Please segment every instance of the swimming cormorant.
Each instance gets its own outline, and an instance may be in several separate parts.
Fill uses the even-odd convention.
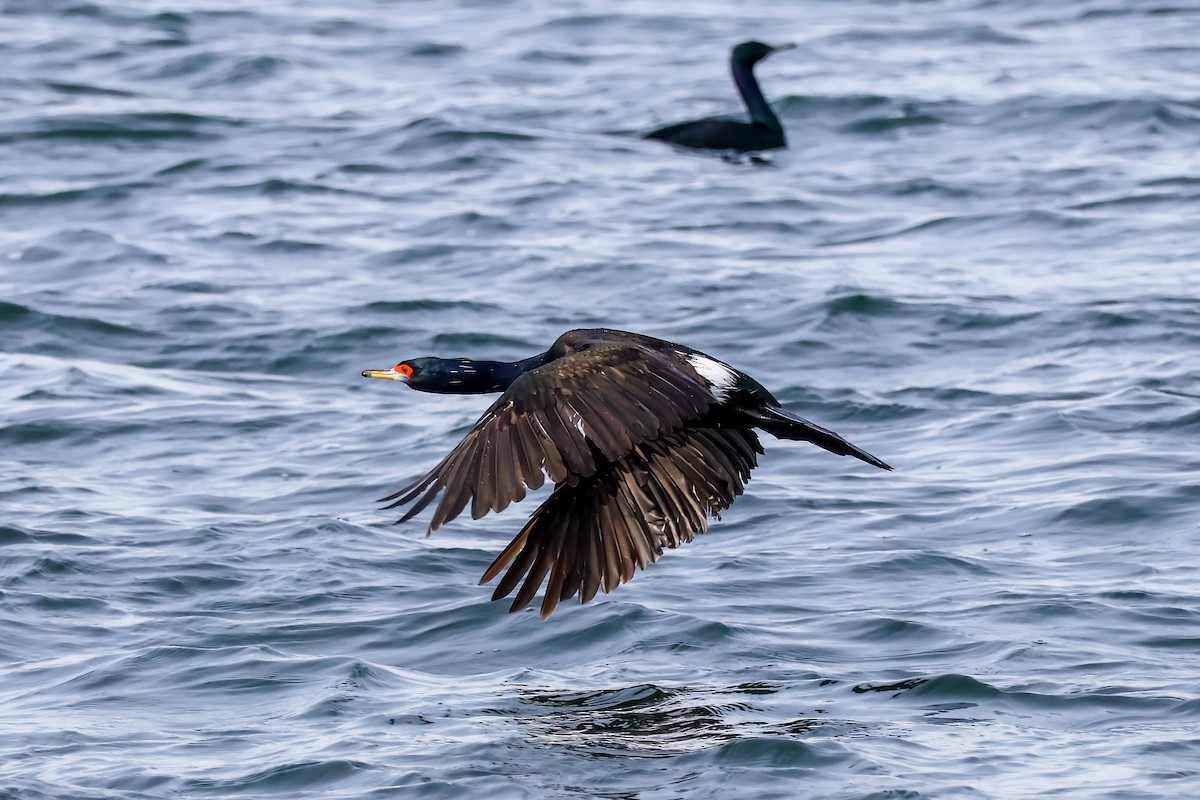
[[[743,152],[783,148],[787,146],[785,133],[781,123],[764,97],[753,73],[754,65],[772,53],[795,48],[794,43],[772,47],[756,41],[747,41],[734,47],[731,54],[730,65],[734,80],[750,114],[751,123],[718,118],[709,118],[671,125],[649,133],[645,138],[667,141],[677,145],[700,149],[731,150]]]
[[[555,483],[553,492],[481,576],[484,584],[508,567],[492,598],[506,597],[524,579],[510,610],[526,606],[549,575],[540,615],[548,618],[559,602],[578,594],[582,604],[601,590],[610,591],[661,556],[663,549],[689,542],[740,495],[762,450],[755,427],[783,439],[807,441],[838,455],[850,455],[887,471],[892,467],[833,433],[786,411],[765,387],[744,373],[697,350],[649,336],[608,329],[578,329],[562,334],[546,352],[514,363],[460,358],[418,358],[406,360],[391,369],[362,371],[364,377],[398,380],[417,390],[449,394],[502,393],[456,447],[428,473],[386,498],[390,508],[414,503],[397,523],[411,519],[445,491],[432,516],[429,533],[470,508],[473,519],[504,508],[543,485],[546,474]]]

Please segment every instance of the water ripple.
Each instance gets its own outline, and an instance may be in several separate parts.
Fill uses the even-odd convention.
[[[1200,304],[1194,299],[1198,19],[1181,6],[996,3],[908,9],[857,1],[804,14],[779,4],[697,5],[681,10],[428,3],[397,13],[291,0],[267,8],[16,0],[5,5],[0,124],[0,657],[0,796],[28,798],[303,797],[950,798],[1187,796],[1196,780],[1197,537]],[[360,378],[359,371],[419,355],[525,358],[580,324],[636,329],[699,347],[756,375],[786,406],[897,464],[890,475],[771,436],[747,493],[699,541],[670,553],[627,586],[539,622],[535,611],[509,615],[477,578],[538,502],[426,535],[371,502],[435,464],[487,407],[488,397],[440,397]],[[792,147],[757,160],[684,153],[637,138],[657,122],[741,112],[724,59],[739,36],[798,43],[758,69]]]

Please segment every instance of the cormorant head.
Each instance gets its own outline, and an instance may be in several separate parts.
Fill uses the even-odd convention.
[[[407,384],[413,389],[429,391],[431,387],[442,385],[446,380],[446,370],[443,366],[444,359],[424,357],[404,360],[391,369],[381,370],[365,370],[361,373],[363,377],[394,380]]]
[[[502,391],[519,373],[512,373],[513,365],[502,362],[478,361],[465,358],[451,358],[424,357],[404,360],[389,370],[363,370],[362,377],[396,380],[406,384],[411,388],[419,391],[446,394],[469,394]]]
[[[755,64],[772,53],[795,48],[795,44],[787,44],[776,46],[770,46],[757,41],[748,41],[734,46],[731,60],[749,65]]]

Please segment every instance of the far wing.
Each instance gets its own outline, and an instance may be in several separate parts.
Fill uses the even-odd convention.
[[[525,488],[538,489],[548,474],[552,482],[574,484],[595,474],[602,465],[620,459],[639,445],[703,417],[715,400],[704,382],[686,362],[635,344],[602,344],[561,357],[518,378],[485,413],[457,447],[429,473],[383,500],[394,501],[388,508],[414,503],[398,522],[410,520],[445,490],[428,529],[432,531],[459,515],[470,502],[472,517],[478,519],[490,510],[499,511],[525,496]]]
[[[489,581],[508,567],[492,598],[506,597],[524,579],[509,611],[517,611],[528,604],[549,575],[540,613],[543,619],[551,614],[559,602],[578,594],[581,603],[589,601],[600,588],[607,593],[662,556],[663,547],[676,547],[708,529],[708,518],[729,507],[742,491],[762,449],[754,430],[747,428],[686,428],[641,445],[617,463],[576,485],[560,485],[534,513],[523,529],[486,570],[480,583]]]

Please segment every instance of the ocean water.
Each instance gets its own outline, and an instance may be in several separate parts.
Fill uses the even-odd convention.
[[[202,798],[1200,798],[1200,4],[1141,0],[667,3],[275,0],[2,0],[0,29],[0,797],[27,800]],[[373,502],[435,464],[488,404],[487,398],[425,395],[358,375],[418,355],[524,358],[570,328],[603,324],[682,341],[748,370],[790,407],[893,463],[894,474],[771,437],[747,492],[707,534],[591,604],[509,615],[476,580],[538,502],[425,534]],[[799,45],[757,70],[793,145],[758,161],[682,152],[637,136],[672,121],[741,110],[724,65],[729,46],[748,37]]]

